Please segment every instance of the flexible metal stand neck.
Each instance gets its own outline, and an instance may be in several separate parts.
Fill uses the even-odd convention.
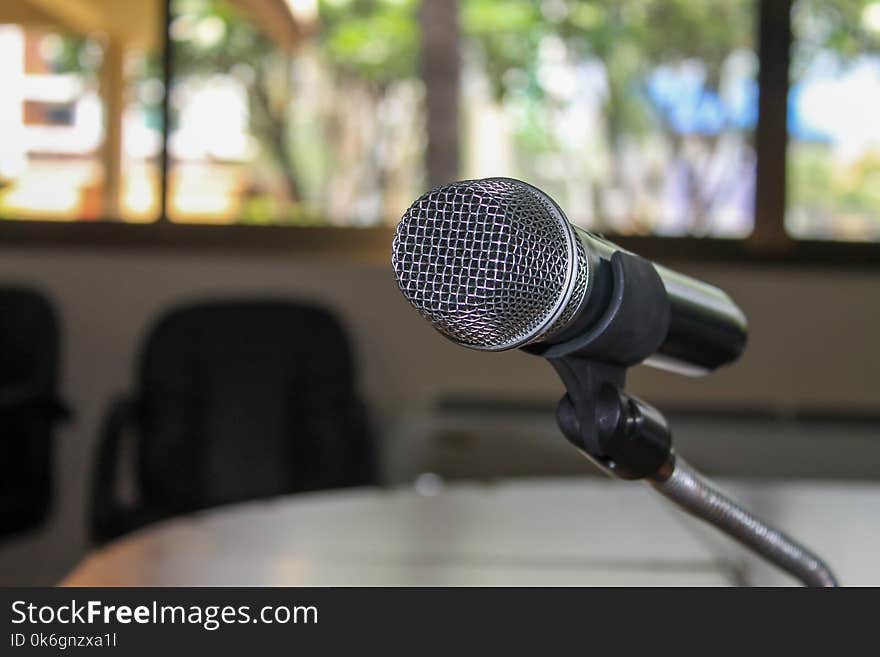
[[[782,532],[768,525],[718,490],[681,458],[674,458],[670,472],[662,472],[646,479],[648,483],[661,494],[692,515],[710,524],[755,552],[774,565],[787,572],[808,587],[834,587],[838,585],[836,578],[827,564],[810,550]]]

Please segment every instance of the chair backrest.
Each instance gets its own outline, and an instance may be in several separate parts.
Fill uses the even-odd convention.
[[[140,364],[138,399],[138,471],[144,503],[172,512],[292,492],[372,483],[375,478],[373,454],[365,415],[355,387],[355,371],[351,350],[343,328],[333,315],[317,307],[281,301],[232,301],[201,304],[176,310],[161,318],[146,341]]]
[[[0,535],[6,535],[32,528],[42,522],[48,512],[52,493],[51,458],[53,424],[60,414],[61,405],[57,400],[57,388],[59,341],[56,317],[50,302],[40,293],[25,288],[0,288]]]
[[[33,389],[52,393],[55,389],[58,365],[58,330],[54,310],[46,297],[33,290],[15,287],[0,287],[0,387],[23,385]]]

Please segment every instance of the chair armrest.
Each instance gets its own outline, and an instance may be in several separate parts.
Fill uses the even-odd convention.
[[[68,407],[59,399],[41,389],[36,389],[32,386],[26,385],[13,385],[0,388],[0,415],[11,415],[20,416],[24,415],[48,418],[54,420],[64,420],[69,418],[71,414]]]
[[[123,520],[124,515],[122,506],[116,496],[116,488],[120,446],[125,429],[132,424],[136,414],[137,402],[129,397],[119,397],[112,401],[105,416],[98,442],[92,486],[91,505],[89,522],[92,537],[97,543],[102,543],[124,532]]]

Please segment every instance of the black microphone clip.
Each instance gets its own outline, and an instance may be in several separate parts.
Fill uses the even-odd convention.
[[[647,403],[624,392],[627,370],[655,353],[666,337],[670,320],[670,306],[663,282],[656,270],[646,259],[624,251],[617,251],[612,255],[613,287],[611,303],[591,331],[557,344],[527,346],[522,350],[545,357],[558,373],[567,390],[557,407],[556,418],[562,432],[571,443],[600,466],[620,478],[637,479],[653,475],[672,462],[671,432],[663,415]]]

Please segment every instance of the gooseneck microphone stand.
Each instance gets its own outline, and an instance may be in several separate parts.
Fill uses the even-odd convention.
[[[650,333],[657,322],[637,321],[652,314],[652,304],[663,298],[662,283],[648,262],[627,252],[618,252],[611,256],[615,279],[614,306],[604,322],[588,335],[547,347],[524,348],[549,360],[568,390],[559,403],[556,415],[561,431],[571,443],[608,473],[624,479],[644,479],[658,492],[694,516],[710,524],[809,586],[829,587],[837,585],[834,574],[823,560],[785,534],[769,526],[712,486],[673,452],[670,429],[663,415],[652,406],[624,392],[626,370],[650,356],[665,336]],[[641,331],[634,331],[633,326],[646,327]]]
[[[691,514],[711,524],[802,582],[805,586],[820,587],[837,587],[836,578],[826,563],[808,549],[784,533],[771,527],[716,489],[680,458],[672,457],[668,469],[658,472],[648,480],[654,489]]]

